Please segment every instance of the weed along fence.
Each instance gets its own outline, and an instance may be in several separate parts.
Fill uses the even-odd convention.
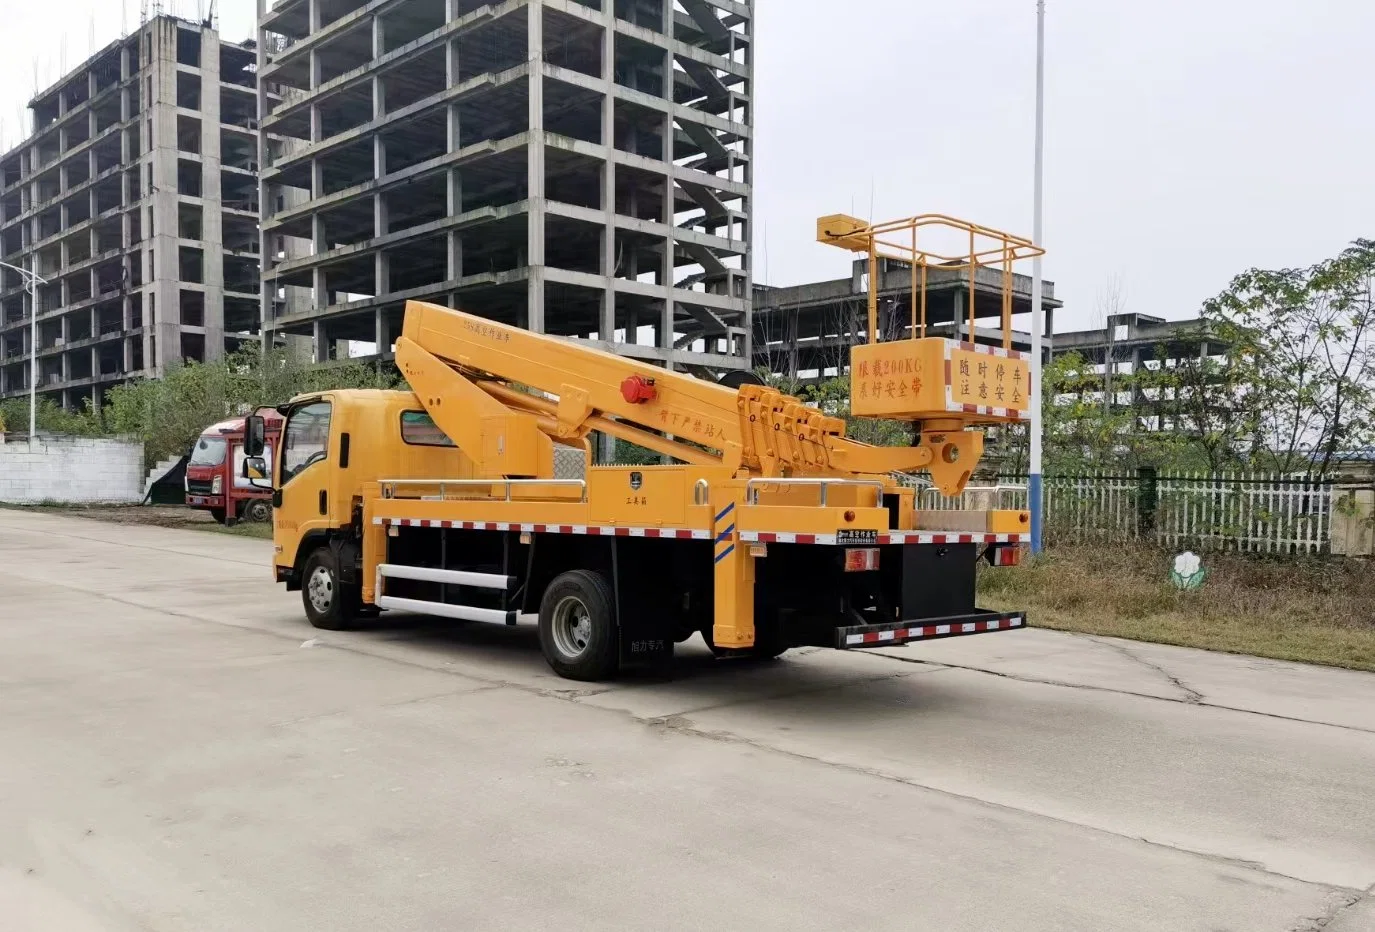
[[[1155,542],[1162,546],[1275,554],[1322,554],[1331,552],[1335,496],[1332,481],[1273,475],[1231,473],[1212,475],[1160,472],[1144,468],[1135,475],[1100,473],[1045,477],[1045,536],[1048,544],[1129,541]],[[928,488],[921,507],[927,510],[959,510],[978,507],[1027,508],[1025,476],[999,478],[996,485],[969,488],[960,498],[944,498]]]

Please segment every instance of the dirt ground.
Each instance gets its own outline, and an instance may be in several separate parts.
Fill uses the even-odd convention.
[[[270,539],[272,535],[271,523],[241,523],[229,528],[217,523],[208,512],[183,506],[13,506],[25,511],[56,514],[92,519],[117,524],[200,530],[257,538]]]

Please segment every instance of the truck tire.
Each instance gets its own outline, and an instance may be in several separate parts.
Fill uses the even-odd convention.
[[[265,523],[272,521],[272,512],[270,504],[264,499],[251,499],[244,504],[241,513],[242,520],[257,523]]]
[[[551,668],[561,677],[582,681],[597,681],[613,677],[619,669],[619,647],[612,589],[603,575],[592,571],[576,570],[562,574],[553,580],[542,597],[539,615],[539,635],[542,652]]]
[[[307,558],[301,578],[302,600],[307,618],[314,627],[325,630],[350,630],[358,625],[361,596],[359,586],[341,583],[338,568],[338,557],[331,548],[322,545]]]
[[[213,520],[222,525],[226,523],[226,508],[210,508],[209,512]]]

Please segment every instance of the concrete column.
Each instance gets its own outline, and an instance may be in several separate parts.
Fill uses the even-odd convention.
[[[373,136],[374,160],[374,177],[379,179],[385,176],[387,172],[386,145],[382,136],[380,134]]]
[[[528,59],[530,65],[528,175],[527,182],[529,202],[527,250],[526,260],[529,270],[526,328],[538,333],[545,333],[545,244],[546,234],[543,70],[543,0],[528,0]]]
[[[390,277],[390,265],[388,253],[380,249],[374,256],[375,274],[375,294],[380,295],[391,292]]]
[[[661,348],[672,352],[675,342],[674,321],[676,308],[675,277],[676,238],[671,231],[666,238],[663,252],[661,272],[664,298],[663,316],[660,330]],[[665,154],[668,158],[665,167],[663,198],[659,218],[672,232],[675,206],[674,197],[675,192],[671,160],[672,152],[670,148]],[[673,137],[673,119],[666,115],[664,119],[665,146],[671,147]],[[665,365],[671,372],[676,368],[671,354]],[[666,75],[666,81],[672,74],[671,69]],[[709,342],[705,349],[711,351],[712,347]]]
[[[375,313],[375,341],[377,355],[385,355],[391,351],[391,341],[384,309],[378,308]]]
[[[62,314],[59,318],[59,331],[64,349],[58,353],[61,377],[63,382],[71,380],[71,354],[64,350],[71,338],[71,330],[69,317]]]
[[[314,360],[317,364],[329,361],[329,345],[326,339],[326,329],[323,320],[316,320],[313,325]]]
[[[221,139],[220,60],[217,35],[207,28],[201,31],[202,52],[200,69],[202,85],[200,150],[203,175],[202,182],[203,221],[201,238],[204,255],[205,310],[204,314],[206,362],[223,357],[225,346],[224,309],[225,274],[224,265]]]
[[[386,114],[385,87],[383,82],[379,76],[374,76],[371,81],[373,104],[373,118],[377,119]]]
[[[785,344],[788,355],[787,364],[787,371],[790,379],[797,379],[799,368],[799,355],[798,344],[799,340],[800,312],[792,312],[782,311],[785,315]]]
[[[461,232],[452,229],[447,235],[446,279],[450,281],[461,279],[463,275],[463,248]],[[461,174],[456,168],[447,173],[447,213],[451,218],[462,214],[462,203],[463,191]]]
[[[372,18],[372,56],[374,60],[381,57],[384,53],[385,45],[385,23],[382,17],[375,14]]]
[[[373,197],[374,227],[374,237],[381,237],[387,234],[389,227],[389,210],[384,192],[378,192]]]
[[[615,20],[614,9],[603,9],[602,75],[601,141],[605,154],[601,183],[603,222],[601,253],[601,270],[605,281],[599,327],[601,339],[613,342],[615,338],[616,280],[616,197],[614,60],[615,34]],[[603,449],[604,458],[614,457],[614,438],[608,438],[609,449]],[[637,342],[637,333],[631,332],[626,334],[626,343]]]
[[[149,198],[152,236],[148,237],[149,246],[156,252],[156,268],[149,268],[144,280],[150,287],[145,297],[145,315],[151,338],[144,364],[155,376],[163,375],[169,366],[179,364],[181,357],[179,317],[179,274],[176,121],[176,23],[159,19],[149,31],[151,94],[147,104],[152,135],[149,160],[153,171]]]

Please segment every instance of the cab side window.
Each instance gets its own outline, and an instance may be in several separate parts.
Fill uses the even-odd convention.
[[[330,403],[321,401],[309,404],[292,411],[286,427],[283,442],[281,481],[283,485],[312,465],[327,458],[332,408]]]

